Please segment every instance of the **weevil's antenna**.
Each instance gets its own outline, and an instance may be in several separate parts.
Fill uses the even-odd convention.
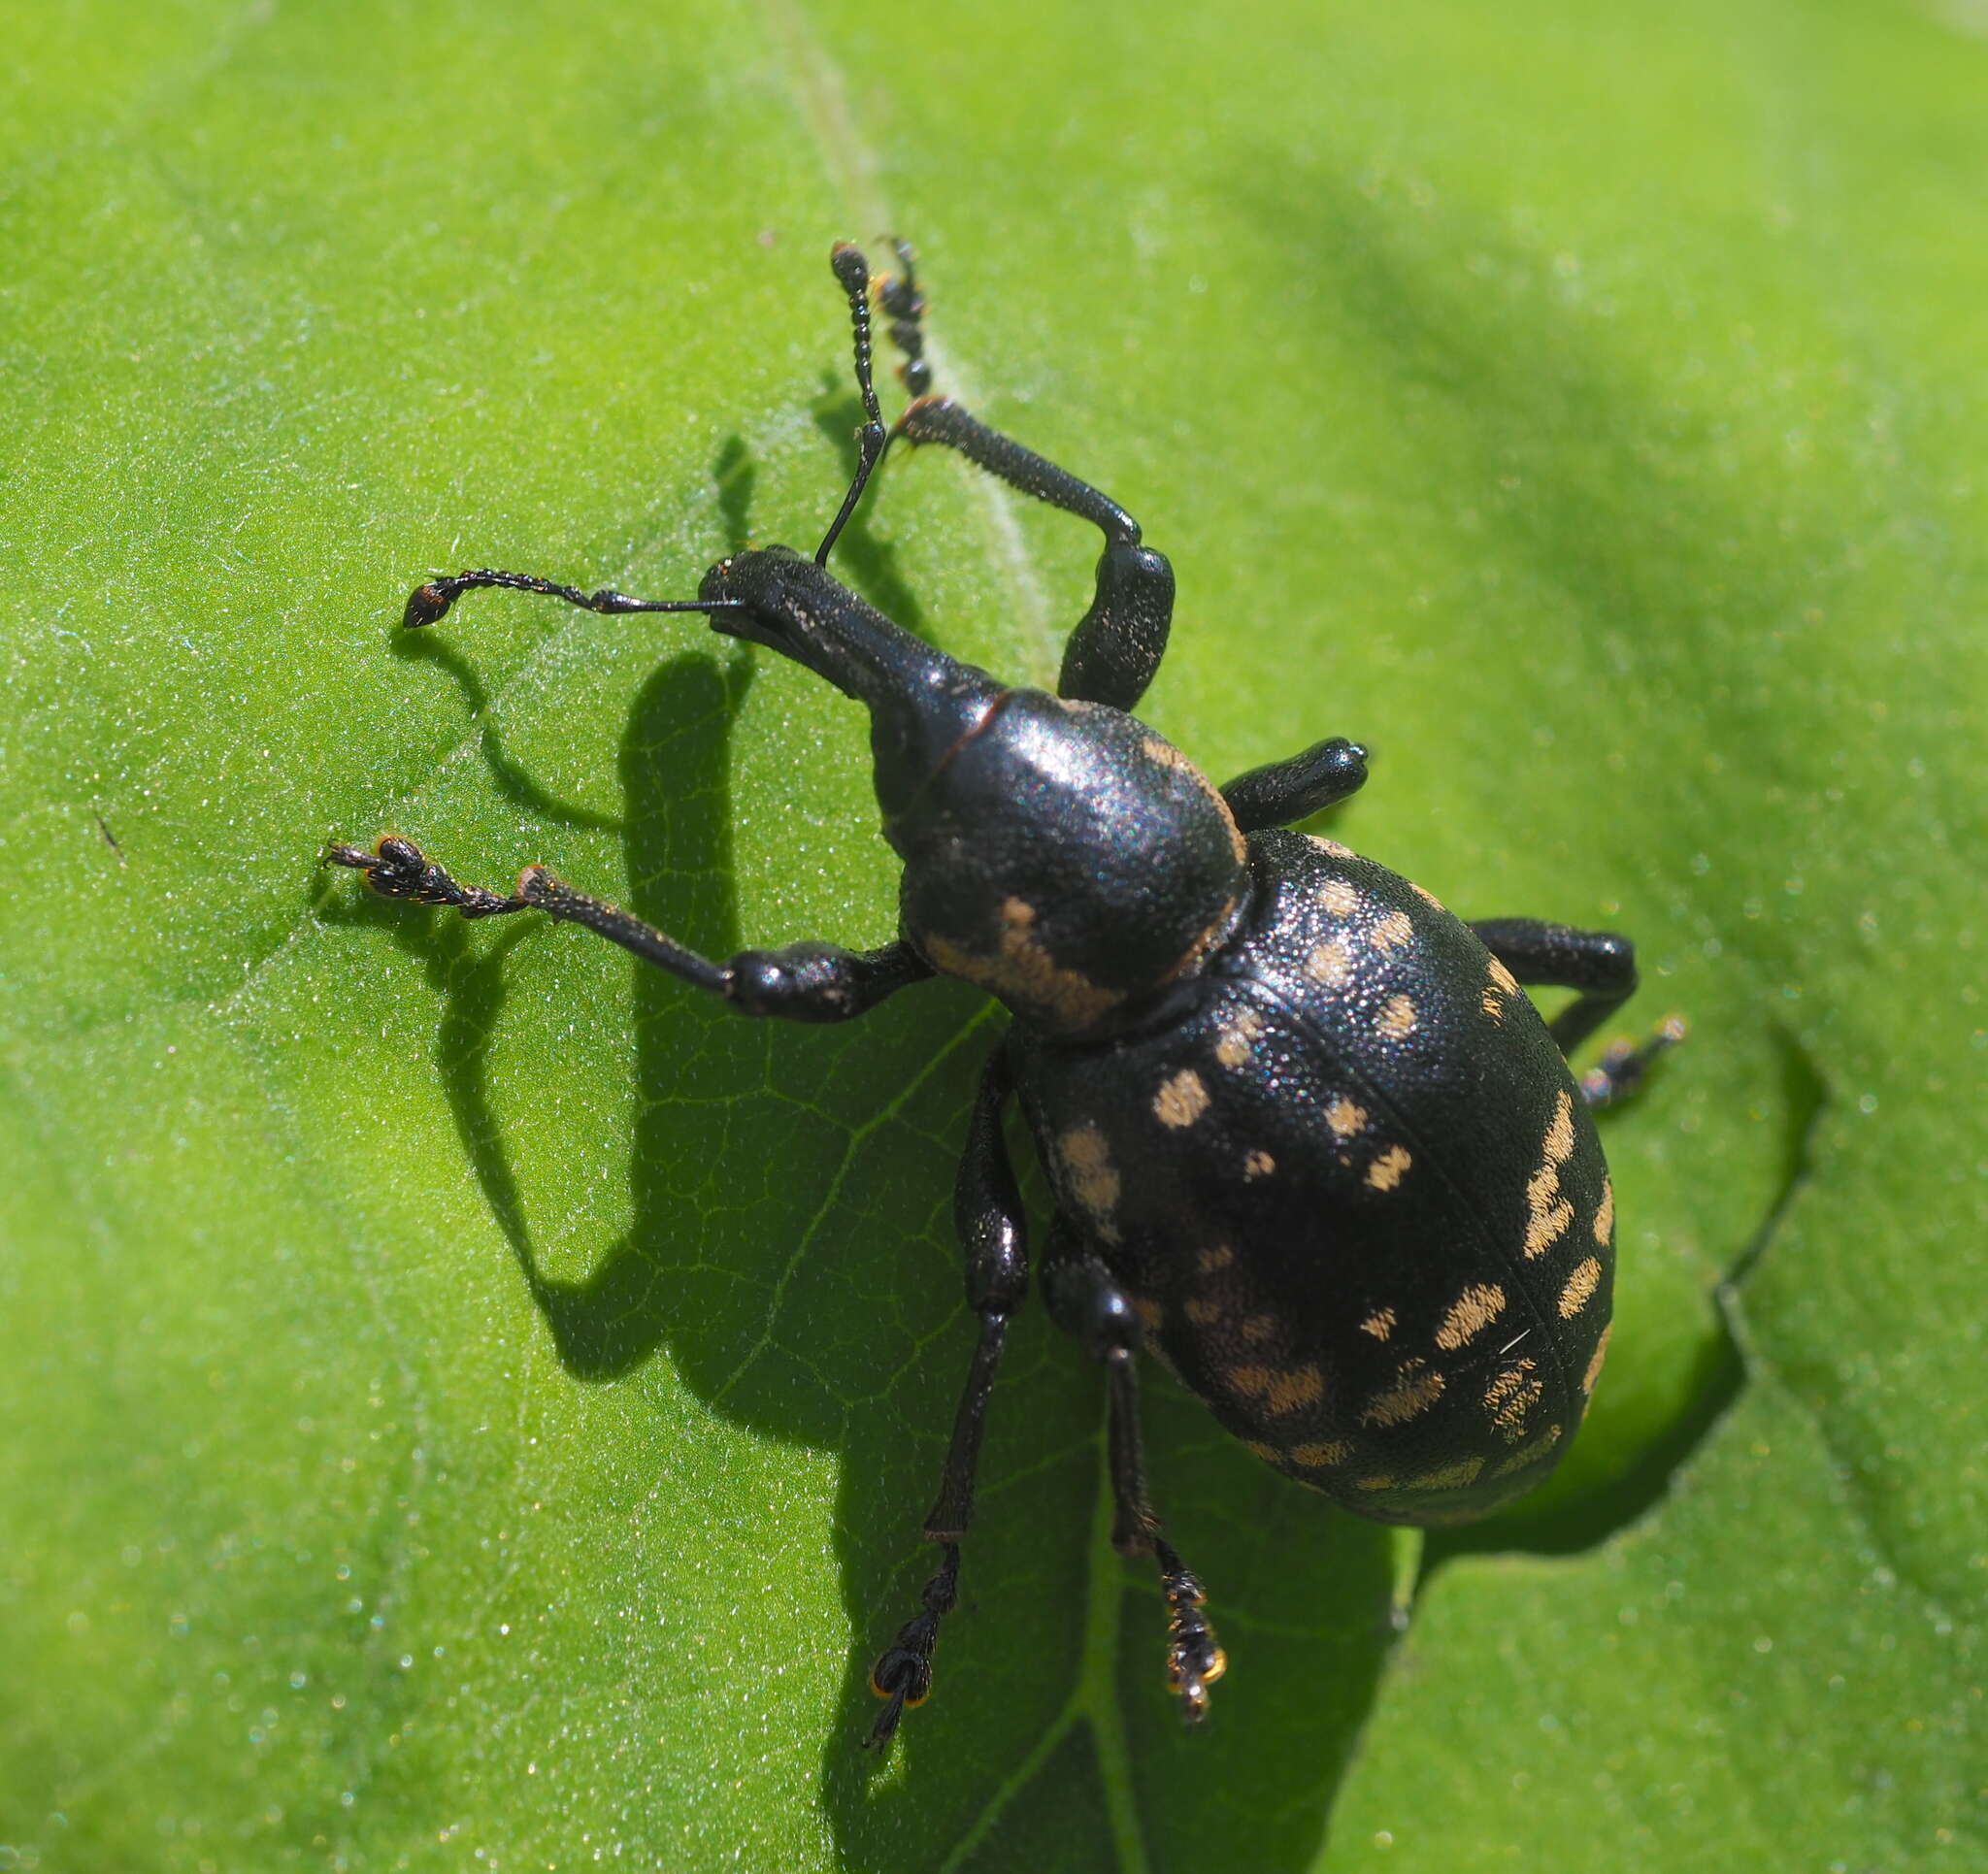
[[[639,600],[608,587],[591,592],[536,575],[483,569],[472,570],[425,583],[409,595],[402,621],[409,630],[433,625],[444,617],[464,591],[489,587],[522,590],[553,597],[581,609],[599,613],[714,611],[744,608],[743,600]]]
[[[904,356],[896,373],[912,397],[922,397],[932,389],[932,366],[925,356],[922,320],[928,305],[916,281],[914,250],[909,242],[895,236],[889,240],[902,271],[898,276],[879,276],[874,285],[878,306],[890,317],[889,336]]]
[[[870,273],[866,256],[851,243],[838,243],[831,251],[831,266],[847,298],[852,319],[856,378],[867,419],[858,434],[860,457],[856,472],[840,509],[814,555],[816,565],[825,565],[834,543],[853,512],[874,471],[883,455],[888,439],[873,381]]]

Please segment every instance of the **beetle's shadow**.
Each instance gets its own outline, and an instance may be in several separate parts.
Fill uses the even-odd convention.
[[[847,1867],[935,1865],[968,1834],[1022,1765],[1038,1761],[1023,1813],[1041,1798],[1096,1821],[1104,1763],[1072,1679],[1121,1712],[1140,1779],[1188,1776],[1213,1790],[1276,1742],[1295,1699],[1308,1702],[1311,1757],[1280,1793],[1303,1812],[1292,1847],[1312,1847],[1390,1639],[1384,1538],[1282,1484],[1162,1380],[1149,1400],[1154,1466],[1172,1531],[1218,1585],[1214,1613],[1240,1667],[1208,1736],[1185,1738],[1160,1681],[1165,1621],[1148,1567],[1099,1551],[1101,1388],[1096,1374],[1033,1307],[1015,1320],[983,1461],[980,1513],[966,1548],[962,1604],[945,1624],[934,1698],[907,1722],[889,1759],[856,1750],[877,1706],[866,1686],[870,1661],[916,1606],[936,1553],[914,1533],[938,1475],[974,1337],[962,1314],[949,1192],[978,1068],[995,1032],[980,995],[951,982],[920,986],[844,1029],[751,1023],[655,969],[632,970],[638,1103],[630,1149],[631,1224],[580,1279],[547,1273],[491,1088],[491,1053],[511,1010],[507,976],[519,944],[595,942],[534,918],[485,937],[450,915],[340,896],[324,914],[376,929],[421,964],[442,1002],[434,1056],[468,1163],[567,1372],[583,1383],[633,1381],[659,1347],[701,1401],[760,1436],[840,1456],[833,1547],[850,1633],[839,1708],[821,1750],[820,1791]],[[555,824],[617,827],[624,841],[629,909],[711,957],[742,947],[730,782],[733,730],[760,665],[741,648],[668,655],[636,695],[619,743],[620,816],[587,814],[538,788],[486,727],[482,751],[505,797]],[[852,523],[849,580],[883,608],[914,617],[883,548]],[[746,540],[755,467],[735,438],[715,462],[723,519],[734,550]],[[483,690],[463,654],[423,634],[409,654],[446,669],[476,703]],[[778,1599],[794,1549],[744,1563],[741,1595]],[[1126,1632],[1115,1668],[1098,1674],[1098,1599],[1118,1607]],[[854,404],[825,409],[822,428],[840,427]]]

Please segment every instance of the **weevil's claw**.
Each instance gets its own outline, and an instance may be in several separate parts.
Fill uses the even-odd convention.
[[[391,835],[381,837],[371,850],[344,844],[332,844],[325,849],[320,862],[362,871],[368,888],[381,897],[454,908],[466,917],[491,916],[527,908],[533,901],[521,892],[508,897],[479,886],[461,884],[410,840]]]
[[[1155,1537],[1154,1548],[1160,1559],[1170,1625],[1167,1675],[1169,1690],[1180,1700],[1182,1720],[1191,1726],[1206,1721],[1209,1702],[1208,1689],[1226,1671],[1227,1658],[1203,1611],[1206,1595],[1200,1582],[1169,1545]]]
[[[904,1626],[871,1670],[870,1688],[885,1703],[863,1741],[863,1748],[882,1750],[894,1735],[904,1712],[922,1704],[929,1693],[933,1676],[932,1658],[942,1618],[955,1606],[960,1555],[956,1541],[944,1543],[942,1565],[921,1591],[923,1610]]]

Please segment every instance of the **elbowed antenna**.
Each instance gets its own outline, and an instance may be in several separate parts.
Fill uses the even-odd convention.
[[[831,268],[847,298],[852,318],[855,372],[867,420],[858,434],[860,455],[857,469],[838,511],[813,557],[817,566],[825,566],[833,545],[855,510],[871,477],[885,452],[889,440],[874,386],[872,320],[869,299],[870,275],[867,257],[851,243],[838,243],[831,251]]]
[[[419,629],[439,622],[465,591],[488,587],[514,589],[551,596],[580,608],[598,613],[712,611],[740,608],[742,601],[705,599],[654,601],[639,600],[608,587],[588,593],[580,588],[535,575],[484,569],[472,570],[425,583],[409,595],[402,621],[407,629]]]

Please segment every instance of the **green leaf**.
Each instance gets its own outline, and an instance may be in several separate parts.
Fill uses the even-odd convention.
[[[1988,55],[1977,9],[1518,7],[1006,9],[994,19],[823,5],[226,9],[100,3],[16,19],[0,93],[0,583],[11,630],[0,708],[4,1387],[0,1867],[1399,1868],[1979,1865],[1984,1484],[1980,1288],[1984,681]],[[711,952],[808,936],[880,941],[894,914],[858,717],[820,682],[678,619],[593,619],[493,593],[404,641],[398,606],[429,571],[505,565],[670,596],[743,539],[813,542],[844,483],[855,410],[828,242],[903,231],[920,243],[941,384],[1128,503],[1180,575],[1181,609],[1152,720],[1219,775],[1339,732],[1373,742],[1376,776],[1335,830],[1472,915],[1527,912],[1631,932],[1647,977],[1637,1019],[1684,1010],[1693,1041],[1607,1130],[1624,1258],[1611,1365],[1566,1476],[1491,1527],[1421,1545],[1357,1522],[1270,1476],[1176,1390],[1151,1387],[1154,1490],[1232,1657],[1206,1733],[1182,1736],[1164,1693],[1155,1585],[1108,1548],[1096,1378],[1034,1309],[1018,1317],[935,1692],[883,1763],[859,1755],[868,1672],[933,1563],[916,1537],[967,1359],[948,1190],[988,1011],[956,984],[910,994],[846,1031],[760,1032],[573,929],[471,926],[366,901],[315,866],[321,842],[400,830],[483,881],[542,859]],[[893,459],[839,563],[880,605],[976,663],[1041,682],[1084,601],[1096,541],[931,451]]]

